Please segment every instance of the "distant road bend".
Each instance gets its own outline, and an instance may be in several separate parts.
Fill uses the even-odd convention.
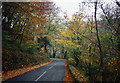
[[[65,61],[60,59],[50,59],[54,61],[53,62],[41,67],[35,69],[25,73],[21,75],[17,76],[13,78],[11,78],[5,81],[5,82],[12,81],[63,81],[65,76]]]

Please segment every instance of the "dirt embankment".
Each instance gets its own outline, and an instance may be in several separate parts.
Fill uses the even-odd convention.
[[[66,82],[70,82],[75,83],[75,81],[69,70],[67,62],[66,58],[65,60],[64,58],[65,62],[65,76],[64,81]]]
[[[6,80],[10,78],[12,78],[16,76],[20,75],[31,70],[36,69],[34,68],[39,68],[40,67],[48,64],[52,62],[52,59],[50,62],[44,63],[34,66],[30,67],[26,67],[14,70],[5,72],[6,73],[2,72],[2,81]]]

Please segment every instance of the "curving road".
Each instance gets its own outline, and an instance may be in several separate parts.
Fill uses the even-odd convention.
[[[21,75],[17,76],[13,78],[11,78],[5,81],[5,82],[16,81],[63,81],[65,76],[65,61],[64,60],[56,59],[51,59],[54,61],[51,63],[46,65],[35,69],[25,73]]]

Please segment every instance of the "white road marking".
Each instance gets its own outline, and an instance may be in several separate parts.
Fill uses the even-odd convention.
[[[43,74],[38,77],[35,81],[38,81],[46,72],[46,70]],[[49,68],[50,69],[56,65],[55,63],[54,65]]]
[[[55,64],[48,69],[50,69],[54,66],[57,64]]]
[[[38,77],[35,81],[38,81],[46,72],[46,70],[43,74]]]
[[[50,70],[54,65],[49,68]]]

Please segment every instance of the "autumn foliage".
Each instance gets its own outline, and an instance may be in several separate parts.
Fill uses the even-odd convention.
[[[13,70],[25,67],[29,67],[40,64],[41,63],[50,61],[50,57],[53,58],[62,58],[66,59],[65,70],[66,74],[65,72],[66,77],[63,81],[73,81],[72,77],[71,76],[67,67],[67,61],[73,75],[73,76],[77,75],[76,78],[79,81],[83,81],[94,82],[98,81],[102,82],[103,81],[107,82],[111,81],[112,82],[116,82],[120,81],[120,59],[120,16],[120,9],[119,2],[115,1],[115,3],[110,3],[105,5],[105,4],[101,2],[97,3],[98,2],[92,3],[94,2],[87,3],[83,2],[83,7],[87,7],[93,11],[90,15],[87,10],[81,10],[73,15],[71,19],[70,20],[66,14],[64,18],[58,17],[59,9],[60,8],[56,8],[55,4],[51,2],[21,2],[23,3],[17,2],[7,2],[2,3],[2,68],[4,73],[10,70]],[[98,13],[97,10],[101,10],[102,13]],[[92,5],[94,7],[89,7]],[[99,19],[97,19],[98,17],[99,15]],[[85,14],[88,13],[88,15]]]
[[[50,45],[49,42],[49,40],[47,36],[45,36],[46,34],[46,30],[45,25],[47,22],[47,14],[51,12],[54,7],[52,2],[31,2],[33,3],[25,2],[21,2],[23,3],[17,2],[3,2],[2,5],[2,71],[5,72],[9,71],[10,70],[14,70],[20,68],[24,68],[22,67],[37,65],[43,62],[47,62],[50,60],[49,56],[47,52],[45,52],[47,44],[48,45]],[[40,55],[41,56],[36,56],[36,55]]]

